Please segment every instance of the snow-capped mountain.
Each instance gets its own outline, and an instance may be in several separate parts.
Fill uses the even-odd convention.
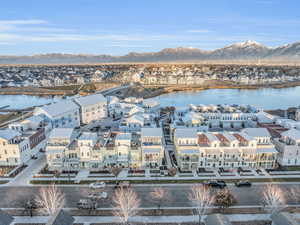
[[[275,58],[276,57],[293,58],[299,58],[300,60],[300,42],[296,42],[296,43],[286,45],[278,47],[278,48],[273,49],[270,53],[270,55],[265,56],[267,57],[271,57]]]
[[[214,51],[211,54],[211,58],[214,59],[227,59],[225,60],[232,59],[243,59],[256,58],[260,58],[269,53],[270,50],[271,49],[257,42],[248,40],[250,41],[248,41],[240,43],[236,43]]]
[[[293,59],[300,60],[300,42],[286,45],[275,48],[271,48],[254,41],[245,41],[247,42],[237,43],[218,49],[211,51],[207,51],[196,48],[189,47],[167,48],[157,52],[143,53],[132,52],[123,56],[99,55],[77,54],[62,54],[58,53],[28,56],[0,56],[0,64],[62,64],[91,63],[122,62],[155,62],[178,61],[222,60],[233,60],[237,59],[241,60],[246,59],[274,59],[279,60],[283,59],[286,60]]]

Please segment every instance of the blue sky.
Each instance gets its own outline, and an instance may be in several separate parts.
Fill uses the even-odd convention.
[[[151,0],[36,0],[10,0],[1,2],[0,15],[0,55],[27,55],[57,52],[62,53],[81,53],[122,55],[131,52],[146,52],[157,51],[165,48],[182,46],[193,47],[210,50],[234,43],[249,40],[254,40],[272,47],[284,44],[300,41],[300,0],[294,0]]]

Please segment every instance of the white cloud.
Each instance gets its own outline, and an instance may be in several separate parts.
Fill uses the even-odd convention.
[[[47,24],[48,22],[44,20],[0,20],[0,24],[5,25],[32,25],[43,24]]]
[[[188,33],[207,33],[212,32],[210,30],[202,29],[193,29],[191,30],[187,30]]]

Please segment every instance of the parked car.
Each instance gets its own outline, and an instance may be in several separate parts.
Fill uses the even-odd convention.
[[[236,182],[235,185],[235,186],[240,187],[251,187],[252,183],[251,185],[251,182],[247,181],[238,181],[240,182]]]
[[[89,186],[89,188],[94,189],[106,188],[104,187],[106,186],[105,182],[102,181],[102,182],[91,183]]]
[[[208,182],[205,184],[211,187],[221,188],[225,188],[227,186],[225,182],[226,181],[218,180],[212,180]]]
[[[77,208],[80,209],[93,209],[97,208],[97,203],[92,201],[91,199],[80,199],[78,203],[77,204]]]
[[[32,154],[31,159],[38,159],[38,157],[34,155],[33,156]]]
[[[98,193],[92,193],[88,195],[88,198],[95,199],[107,199],[108,195],[107,192],[102,192]]]
[[[125,182],[117,182],[114,188],[116,189],[117,188],[129,188],[131,186],[129,182],[127,181],[123,181]]]

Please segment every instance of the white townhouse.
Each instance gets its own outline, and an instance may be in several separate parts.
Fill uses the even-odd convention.
[[[160,103],[158,101],[151,99],[144,99],[143,102],[143,107],[146,113],[147,112],[151,112],[153,113],[158,112],[158,111],[160,107]]]
[[[31,158],[31,150],[30,146],[29,139],[22,137],[21,133],[15,130],[7,129],[3,129],[5,130],[0,130],[0,165],[3,166],[17,166],[21,165],[26,162]]]
[[[246,129],[242,129],[242,132],[247,134],[252,137],[254,137],[257,142],[258,145],[270,147],[274,147],[275,146],[271,145],[271,136],[267,128],[244,128]]]
[[[87,132],[83,132],[79,137],[77,141],[78,153],[78,157],[80,160],[80,167],[84,168],[95,167],[93,164],[98,162],[99,161],[99,157],[98,157],[94,154],[93,150],[98,140],[98,136],[97,133]]]
[[[51,123],[53,128],[72,128],[80,126],[80,121],[79,106],[76,104],[71,100],[63,100],[56,103],[51,104],[43,106],[44,107],[36,107],[34,111],[34,115],[36,116],[40,115],[47,122]]]
[[[142,128],[141,131],[141,138],[142,158],[142,165],[143,167],[154,168],[159,168],[162,164],[162,163],[164,156],[164,141],[163,137],[162,128]]]
[[[275,166],[277,152],[273,144],[264,142],[258,143],[258,140],[254,137],[250,136],[245,132],[199,132],[194,128],[186,128],[184,129],[176,129],[174,136],[175,153],[179,168],[182,170],[195,170],[199,168],[236,168],[240,167],[243,168],[271,168]]]
[[[127,132],[140,132],[142,127],[144,126],[144,119],[143,114],[135,114],[135,115],[125,118],[122,119],[119,127],[120,131]]]
[[[70,168],[74,167],[78,167],[79,162],[78,158],[77,153],[69,153],[68,149],[70,148],[72,144],[74,145],[73,129],[71,128],[54,128],[51,132],[49,138],[47,142],[46,150],[46,154],[48,166],[50,170],[61,170],[65,167],[70,167]]]
[[[48,143],[46,152],[48,165],[50,170],[78,170],[82,168],[93,170],[97,170],[114,166],[137,168],[141,167],[141,144],[139,135],[130,133],[110,133],[106,135],[89,132],[83,132],[80,136],[76,137],[72,129],[64,128],[55,128],[51,134]]]
[[[278,163],[282,166],[299,166],[300,164],[300,131],[296,129],[291,129],[281,133],[281,138],[275,138],[274,141],[276,148],[279,152],[278,159]]]
[[[76,98],[75,97],[74,102],[79,105],[80,109],[80,115],[81,123],[84,124],[88,124],[92,122],[93,121],[100,120],[103,118],[107,117],[107,99],[101,94],[94,94],[86,96],[82,97]]]

